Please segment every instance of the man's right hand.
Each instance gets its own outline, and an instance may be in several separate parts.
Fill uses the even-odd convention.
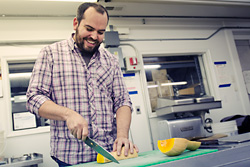
[[[87,136],[88,136],[88,124],[86,120],[79,114],[77,112],[71,111],[69,115],[68,115],[66,120],[67,126],[73,136],[78,139],[81,140],[85,141]]]
[[[70,130],[71,134],[75,136],[77,139],[81,140],[85,140],[88,134],[88,124],[86,120],[78,113],[70,109],[56,104],[52,101],[50,100],[48,100],[44,102],[39,109],[39,115],[42,117],[49,119],[55,120],[59,120],[66,121],[68,129]]]

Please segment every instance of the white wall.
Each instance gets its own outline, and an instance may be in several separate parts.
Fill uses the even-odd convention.
[[[205,64],[208,71],[208,79],[211,86],[211,91],[215,98],[222,101],[222,109],[212,110],[210,116],[216,123],[222,118],[229,115],[240,114],[250,114],[250,108],[248,99],[244,99],[247,95],[244,89],[244,82],[240,72],[240,67],[238,63],[238,57],[231,29],[218,32],[215,36],[208,40],[202,40],[150,41],[129,41],[125,42],[135,45],[141,56],[154,53],[161,54],[203,53],[205,57]],[[9,46],[3,45],[4,42],[19,41],[28,41],[33,40],[38,41],[64,39],[69,37],[72,30],[72,18],[24,18],[0,18],[0,42],[3,46],[0,46],[0,54],[1,60],[11,57],[36,56],[42,46]],[[200,38],[206,37],[213,33],[216,29],[224,25],[250,26],[248,21],[237,21],[223,22],[218,20],[178,19],[146,19],[146,24],[142,24],[142,20],[134,18],[128,19],[123,18],[116,19],[111,17],[110,24],[114,25],[117,30],[126,29],[127,35],[121,35],[121,39],[125,39],[129,38],[136,39],[148,39],[189,38]],[[28,132],[35,134],[19,135],[11,132],[10,116],[9,89],[8,84],[4,82],[3,86],[4,92],[3,98],[0,98],[0,121],[7,134],[7,147],[5,153],[6,156],[14,156],[26,153],[35,152],[44,154],[44,163],[38,166],[41,167],[56,166],[49,156],[49,132],[41,129],[42,133],[37,133],[33,130]],[[132,127],[132,135],[134,140],[143,152],[151,148],[151,143],[157,141],[157,130],[154,123],[163,118],[156,118],[150,114],[150,106],[147,92],[144,85],[143,70],[136,74],[137,81],[134,82],[139,85],[137,88],[140,92],[136,98],[132,97],[133,103],[141,106],[141,112],[144,114],[133,114]],[[232,79],[232,83],[231,87],[225,88],[218,88],[218,77],[215,72],[214,61],[227,61],[227,69]],[[127,56],[135,53],[130,47],[122,46],[123,51],[123,55]],[[150,131],[155,141],[151,141]],[[150,146],[144,150],[144,145]],[[148,139],[142,142],[143,138]],[[2,69],[3,72],[7,69]]]

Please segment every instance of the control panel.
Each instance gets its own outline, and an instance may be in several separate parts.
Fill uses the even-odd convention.
[[[137,57],[126,57],[125,60],[126,70],[129,71],[139,71],[140,69]]]

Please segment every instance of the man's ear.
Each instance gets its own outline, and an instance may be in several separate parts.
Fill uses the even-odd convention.
[[[73,29],[76,30],[78,25],[78,22],[76,16],[73,20]]]

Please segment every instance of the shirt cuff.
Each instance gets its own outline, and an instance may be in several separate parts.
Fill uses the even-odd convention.
[[[42,95],[38,95],[32,99],[33,103],[32,107],[30,107],[30,111],[35,114],[37,118],[38,118],[42,117],[39,115],[39,109],[44,102],[48,100],[51,100],[47,97]]]

